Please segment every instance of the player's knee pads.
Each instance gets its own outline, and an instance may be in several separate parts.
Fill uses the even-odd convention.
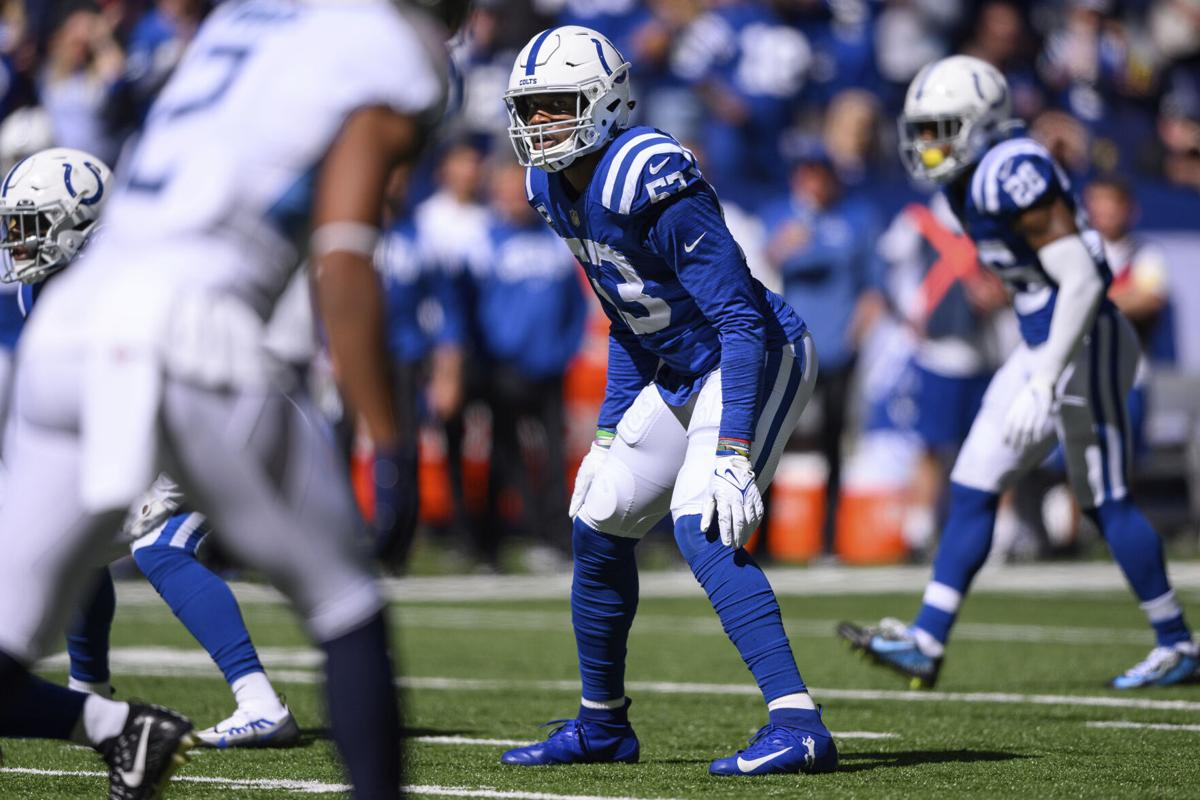
[[[694,566],[695,562],[710,548],[716,539],[715,535],[711,538],[704,532],[700,530],[700,514],[687,514],[676,518],[674,525],[674,535],[678,548],[690,566]],[[716,528],[715,524],[711,527],[715,534]]]
[[[630,513],[634,506],[638,488],[636,477],[628,466],[610,456],[595,477],[588,491],[578,519],[591,528],[609,534],[639,538],[645,532],[633,533],[631,529],[637,521],[630,519]]]
[[[593,566],[600,567],[610,562],[619,562],[632,559],[638,540],[604,532],[577,517],[573,524],[572,537],[573,554],[576,564],[585,568]]]

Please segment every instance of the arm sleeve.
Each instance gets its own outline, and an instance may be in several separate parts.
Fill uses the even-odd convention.
[[[756,285],[736,243],[727,228],[715,196],[707,187],[698,187],[679,196],[661,211],[648,233],[648,245],[672,267],[706,319],[717,329],[720,338],[723,409],[719,436],[751,440],[759,391],[759,377],[764,351],[765,322]]]
[[[1105,284],[1087,247],[1077,234],[1057,239],[1039,250],[1038,255],[1044,270],[1058,284],[1058,293],[1050,323],[1048,338],[1035,352],[1037,361],[1034,374],[1054,385],[1091,327],[1096,312],[1105,293]]]
[[[622,323],[612,321],[610,331],[605,395],[597,423],[598,427],[615,428],[623,415],[646,385],[652,382],[658,367],[658,358],[643,348],[637,340],[637,336]]]

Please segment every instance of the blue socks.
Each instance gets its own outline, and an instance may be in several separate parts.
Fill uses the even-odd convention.
[[[0,738],[42,738],[68,740],[82,718],[84,704],[89,696],[48,682],[33,675],[21,663],[0,651]]]
[[[96,588],[85,600],[68,627],[66,638],[70,664],[70,676],[76,680],[90,683],[107,684],[110,679],[109,660],[109,640],[112,623],[115,613],[115,589],[109,569],[105,566],[96,572]]]
[[[775,595],[761,569],[744,550],[734,551],[699,530],[699,515],[687,515],[676,521],[674,528],[677,544],[706,592],[726,632],[754,676],[767,701],[807,691],[795,663]],[[638,540],[601,533],[577,518],[573,527],[574,573],[571,601],[584,698],[603,702],[625,697],[624,681],[625,659],[628,634],[638,603],[638,578],[635,551]],[[607,711],[587,709],[587,717],[619,724],[626,721],[627,707]]]
[[[384,615],[380,612],[358,628],[320,645],[326,654],[326,694],[332,735],[354,788],[354,796],[363,800],[389,800],[400,797],[403,758],[399,709],[388,652],[387,631]]]
[[[709,598],[727,634],[753,675],[767,702],[788,695],[807,691],[796,665],[782,621],[777,599],[764,574],[748,553],[742,549],[734,550],[700,531],[700,515],[685,515],[675,521],[675,537],[680,550]]]
[[[1161,540],[1140,511],[1128,498],[1118,500],[1110,500],[1087,513],[1102,533],[1116,562],[1120,567],[1155,631],[1158,645],[1168,646],[1191,640],[1191,634],[1168,581]]]
[[[162,542],[139,548],[132,553],[139,568],[188,630],[210,655],[230,684],[244,675],[263,670],[234,597],[226,583],[197,560],[189,550]]]
[[[577,518],[573,525],[574,566],[571,598],[572,620],[577,644],[583,697],[595,701],[617,700],[625,697],[624,678],[627,637],[637,607],[639,586],[635,550],[638,540],[601,533]]]
[[[944,645],[956,618],[963,596],[986,559],[991,546],[999,498],[997,494],[974,489],[952,482],[950,486],[950,505],[947,519],[935,558],[932,581],[928,584],[914,627],[926,633],[937,643]],[[921,641],[922,650],[927,650],[932,643]],[[926,654],[937,656],[941,652],[930,652]]]

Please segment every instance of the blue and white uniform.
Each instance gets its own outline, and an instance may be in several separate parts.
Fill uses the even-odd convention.
[[[1134,379],[1139,353],[1136,334],[1107,298],[1102,300],[1095,321],[1055,388],[1060,404],[1039,441],[1021,450],[1004,443],[1002,433],[1005,414],[1033,370],[1038,347],[1046,341],[1057,301],[1057,285],[1042,266],[1036,253],[1012,224],[1015,215],[1061,197],[1075,212],[1080,235],[1106,288],[1112,279],[1099,236],[1090,227],[1072,193],[1069,179],[1041,144],[1020,135],[997,143],[982,157],[961,198],[948,193],[955,213],[977,246],[981,261],[999,275],[1011,289],[1023,342],[994,376],[951,476],[954,483],[989,492],[1001,491],[1018,475],[1043,460],[1060,438],[1065,450],[1072,489],[1084,509],[1127,496],[1131,446],[1125,399]]]
[[[577,197],[562,174],[529,169],[527,187],[530,204],[567,243],[583,267],[611,322],[607,391],[597,424],[617,429],[608,468],[597,476],[579,517],[604,533],[639,538],[665,515],[698,514],[712,472],[718,436],[753,441],[751,460],[761,488],[769,483],[783,445],[795,424],[815,382],[815,353],[801,318],[780,298],[751,277],[740,249],[726,228],[716,195],[700,173],[692,154],[669,135],[651,128],[635,127],[618,133],[601,157],[585,191]]]

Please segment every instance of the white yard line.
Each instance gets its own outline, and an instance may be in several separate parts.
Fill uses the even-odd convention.
[[[546,576],[469,576],[409,577],[382,581],[386,594],[391,601],[418,604],[460,602],[465,598],[473,600],[565,599],[569,596],[570,572]],[[845,594],[920,593],[930,576],[928,566],[854,567],[831,566],[806,568],[770,567],[767,571],[776,593],[786,596],[819,596]],[[1003,592],[1039,595],[1060,595],[1084,592],[1128,590],[1122,576],[1115,564],[1101,563],[986,566],[972,586],[972,592]],[[704,597],[690,572],[682,569],[641,573],[640,597]],[[150,605],[162,602],[152,588],[143,581],[118,581],[118,595],[121,605]],[[256,583],[235,582],[235,592],[242,603],[283,603],[283,597],[271,587]],[[1171,581],[1177,591],[1200,590],[1200,562],[1175,562],[1171,566]]]
[[[407,785],[402,788],[408,795],[485,798],[494,798],[498,800],[644,800],[639,798],[602,795],[579,795],[536,792],[499,790],[488,787],[464,787],[429,785]],[[281,790],[297,793],[320,794],[345,794],[351,790],[350,785],[285,779],[239,779],[186,775],[173,777],[172,782],[207,784],[231,788]],[[97,771],[77,771],[8,767],[0,769],[0,773],[18,774],[49,777],[73,777],[106,778],[108,773]],[[671,800],[668,798],[651,798],[645,800]]]
[[[1112,695],[1067,695],[979,692],[966,693],[855,689],[813,688],[813,694],[820,698],[871,701],[938,702],[1128,708],[1150,710],[1200,712],[1200,701],[1168,700]],[[109,654],[115,673],[175,677],[181,676],[219,678],[219,672],[201,649],[149,648],[114,648]],[[578,692],[578,680],[542,680],[476,679],[429,676],[405,676],[396,681],[401,687],[421,691],[499,691],[514,690]],[[320,652],[305,648],[264,648],[260,652],[274,679],[282,683],[317,683],[321,677],[315,668],[320,662]],[[683,682],[633,681],[626,684],[631,691],[653,694],[726,695],[756,696],[760,691],[751,683],[726,684]],[[43,662],[43,666],[62,668],[66,661],[58,657]],[[277,669],[276,664],[295,666]]]
[[[1090,721],[1085,723],[1087,727],[1098,729],[1138,729],[1162,731],[1187,732],[1200,732],[1200,725],[1188,724],[1146,723],[1120,720],[1112,721]]]

